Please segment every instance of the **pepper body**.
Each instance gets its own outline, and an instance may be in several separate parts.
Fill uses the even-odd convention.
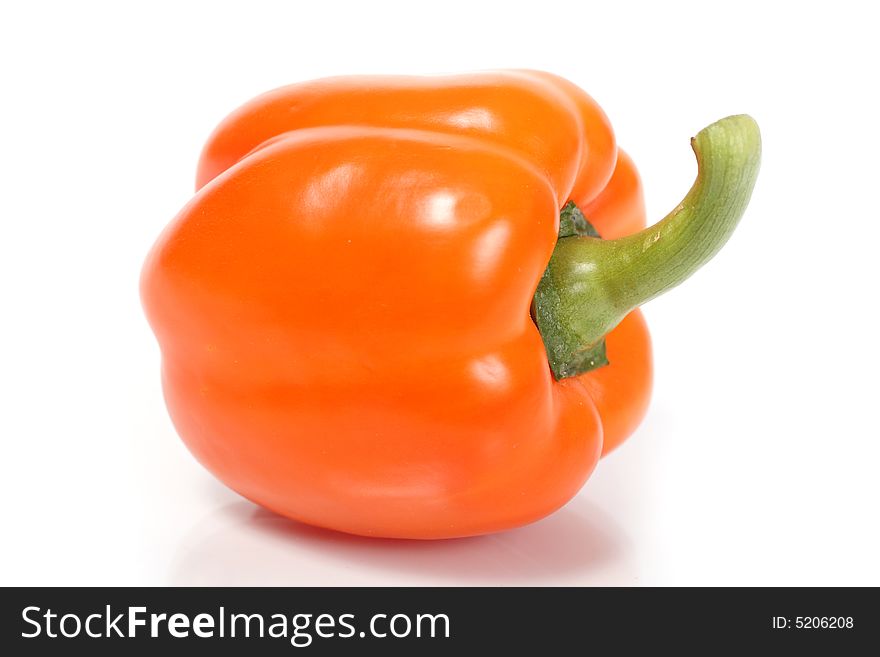
[[[544,73],[516,71],[443,78],[335,78],[285,87],[253,100],[229,116],[208,140],[199,165],[196,195],[164,231],[145,262],[141,284],[142,302],[162,350],[162,380],[167,405],[177,430],[197,459],[232,489],[267,508],[306,523],[363,535],[410,538],[445,538],[489,533],[529,523],[558,509],[577,493],[603,454],[623,442],[646,412],[651,386],[650,339],[640,310],[631,311],[606,337],[609,366],[556,381],[529,307],[558,239],[560,208],[573,200],[603,237],[613,239],[641,229],[645,222],[640,181],[631,160],[617,149],[607,118],[591,98],[569,82]]]

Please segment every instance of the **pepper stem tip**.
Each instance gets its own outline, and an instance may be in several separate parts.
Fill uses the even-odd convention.
[[[757,123],[747,115],[736,115],[718,121],[699,132],[691,141],[698,165],[696,181],[680,204],[661,221],[635,234],[613,240],[577,235],[561,237],[535,294],[535,320],[544,341],[553,373],[559,379],[589,371],[596,359],[584,358],[632,310],[683,282],[715,255],[729,239],[748,205],[760,166],[761,138]]]

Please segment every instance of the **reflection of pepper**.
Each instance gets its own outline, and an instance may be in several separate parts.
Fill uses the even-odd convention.
[[[448,78],[338,78],[282,88],[253,100],[228,117],[211,137],[200,161],[197,194],[159,238],[142,271],[142,299],[163,353],[163,380],[167,404],[178,431],[199,460],[235,491],[273,510],[308,523],[365,535],[430,538],[472,535],[510,528],[542,517],[571,499],[600,458],[633,431],[647,408],[651,382],[650,340],[638,305],[682,281],[722,246],[744,210],[757,172],[760,145],[757,127],[749,117],[724,118],[693,140],[701,171],[690,194],[667,219],[645,230],[640,184],[632,161],[617,149],[607,119],[591,98],[565,80],[536,72],[500,72]],[[593,237],[584,216],[603,238]]]

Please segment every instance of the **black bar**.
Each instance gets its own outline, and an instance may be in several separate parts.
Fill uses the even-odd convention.
[[[210,654],[286,654],[303,648],[310,654],[448,655],[457,651],[490,647],[493,655],[505,650],[513,654],[585,655],[598,649],[630,652],[646,645],[673,651],[700,651],[809,648],[839,651],[877,643],[879,607],[875,589],[783,588],[684,589],[463,588],[185,588],[24,588],[3,590],[0,617],[4,655],[52,654],[79,647],[91,655],[118,655],[141,646],[162,651],[161,655],[191,654],[194,649]],[[135,638],[117,636],[128,633],[129,607],[145,607],[133,616],[145,624],[134,626]],[[186,638],[172,637],[166,620],[174,614],[185,614],[174,622],[176,633],[189,632]],[[64,631],[78,636],[71,638],[60,636],[60,619],[66,614],[75,614],[64,621]],[[89,627],[93,634],[111,634],[110,638],[87,637],[85,622],[93,614]],[[199,631],[212,637],[196,637],[194,622],[199,613],[210,615],[199,620]],[[278,635],[283,627],[287,637],[268,637],[273,622]],[[231,619],[233,614],[262,615],[248,620]],[[154,639],[151,614],[166,614],[156,622]],[[230,637],[230,622],[235,626],[236,636]],[[225,638],[219,638],[221,617]],[[243,637],[245,624],[252,636]],[[295,632],[298,646],[290,644]],[[38,637],[22,637],[39,631]]]

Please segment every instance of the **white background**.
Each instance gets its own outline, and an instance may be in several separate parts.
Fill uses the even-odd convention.
[[[550,2],[324,2],[301,3],[17,3],[0,9],[0,283],[2,287],[0,584],[269,584],[708,585],[713,584],[880,585],[878,378],[880,331],[876,314],[880,239],[876,22],[864,3]],[[490,537],[425,543],[354,538],[297,525],[260,510],[225,489],[194,461],[175,434],[160,398],[158,349],[140,309],[136,279],[144,256],[161,229],[191,195],[196,158],[209,131],[227,112],[257,93],[297,80],[348,73],[448,73],[497,67],[531,67],[553,71],[581,85],[601,103],[642,171],[650,216],[659,219],[686,193],[696,171],[687,138],[721,116],[747,111],[764,130],[764,164],[750,209],[725,251],[688,283],[646,307],[656,353],[656,387],[649,416],[632,440],[602,463],[582,492],[562,511],[532,526]]]

